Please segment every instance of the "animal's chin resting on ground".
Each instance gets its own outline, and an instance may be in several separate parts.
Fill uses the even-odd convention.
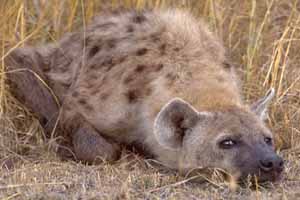
[[[223,169],[218,168],[208,167],[204,168],[200,167],[199,168],[189,169],[191,170],[184,169],[186,170],[178,169],[179,174],[187,179],[191,180],[194,182],[200,182],[200,183],[207,180],[215,181],[224,182],[243,185],[248,185],[250,184],[255,186],[257,184],[264,184],[270,182],[279,183],[283,180],[283,175],[282,171],[277,172],[275,171],[268,173],[263,172],[259,170],[255,173],[251,173],[247,172],[248,173],[243,174],[237,170],[233,172],[230,172]]]
[[[187,170],[201,166],[218,168],[241,174],[245,177],[250,174],[255,175],[261,180],[276,180],[283,170],[283,160],[275,153],[273,135],[263,122],[267,117],[267,108],[274,94],[274,90],[270,89],[266,95],[251,106],[245,105],[240,94],[240,84],[233,68],[225,55],[225,51],[219,39],[212,34],[203,22],[197,20],[187,12],[176,10],[150,10],[146,11],[128,11],[104,13],[96,18],[85,30],[68,34],[57,43],[36,47],[26,47],[13,50],[5,59],[6,70],[12,70],[16,73],[8,73],[8,83],[14,96],[36,115],[49,136],[59,115],[58,134],[68,142],[78,160],[91,163],[98,158],[109,161],[117,160],[120,150],[120,144],[128,146],[137,146],[143,148],[157,160],[170,168]],[[53,97],[53,93],[58,97],[60,107]]]

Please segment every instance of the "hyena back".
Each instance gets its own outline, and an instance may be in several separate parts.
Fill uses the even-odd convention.
[[[41,47],[17,49],[5,60],[8,71],[8,80],[16,97],[34,112],[45,127],[53,127],[53,119],[60,113],[60,125],[72,142],[77,159],[88,162],[93,162],[98,159],[113,160],[118,158],[121,144],[137,146],[167,166],[185,172],[198,167],[211,167],[222,168],[240,178],[250,175],[258,175],[261,180],[275,180],[283,170],[283,160],[275,153],[271,133],[264,125],[263,120],[266,115],[266,109],[273,95],[273,90],[250,108],[242,102],[236,75],[224,56],[225,51],[221,43],[207,28],[203,23],[198,21],[186,12],[171,10],[169,11],[129,11],[118,13],[108,13],[98,16],[87,29],[67,35],[57,44],[46,45]],[[49,89],[42,85],[32,72],[36,73],[45,81],[58,97],[61,108],[55,103]],[[22,68],[30,70],[17,71]]]

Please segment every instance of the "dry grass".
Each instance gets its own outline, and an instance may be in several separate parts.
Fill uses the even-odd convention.
[[[299,64],[300,60],[300,3],[296,0],[146,0],[88,0],[0,0],[0,45],[1,49],[0,80],[0,198],[7,199],[158,199],[295,199],[300,198],[300,70]],[[166,172],[152,165],[150,161],[145,160],[133,154],[124,153],[123,158],[114,165],[104,164],[97,166],[87,166],[69,161],[62,162],[56,155],[54,149],[55,140],[46,140],[38,123],[18,102],[9,95],[7,86],[3,83],[5,78],[3,58],[14,48],[25,45],[40,44],[48,42],[56,42],[64,33],[86,25],[98,11],[104,8],[117,6],[120,2],[126,7],[134,7],[138,9],[145,7],[170,7],[174,6],[190,10],[195,16],[204,18],[215,32],[222,38],[232,60],[243,80],[243,90],[247,101],[251,101],[262,95],[267,88],[274,87],[277,91],[275,100],[270,110],[269,125],[276,135],[278,148],[287,160],[285,174],[282,182],[261,187],[257,185],[251,189],[247,186],[233,190],[229,183],[219,180],[217,174],[207,182],[201,184],[171,172]]]

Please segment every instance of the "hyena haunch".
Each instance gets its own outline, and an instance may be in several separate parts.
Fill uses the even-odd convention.
[[[185,172],[198,167],[214,167],[223,169],[241,178],[249,175],[257,175],[260,180],[276,180],[283,170],[283,160],[275,153],[271,132],[265,127],[263,120],[266,115],[266,109],[274,93],[273,90],[251,107],[244,105],[241,99],[236,76],[231,66],[227,64],[222,43],[208,31],[205,25],[192,17],[188,13],[176,10],[167,11],[128,11],[102,14],[85,30],[67,35],[57,44],[46,45],[41,47],[16,49],[5,60],[7,68],[15,72],[8,73],[8,82],[11,86],[13,94],[30,109],[34,112],[47,132],[50,132],[60,110],[60,130],[66,133],[72,144],[77,159],[88,162],[94,162],[98,158],[110,161],[117,159],[120,152],[119,144],[124,144],[129,146],[136,145],[143,148],[147,153],[167,166]],[[62,106],[58,107],[50,92],[37,78],[36,74],[43,78],[58,98]]]

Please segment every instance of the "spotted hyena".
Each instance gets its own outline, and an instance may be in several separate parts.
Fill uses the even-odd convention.
[[[5,60],[8,71],[8,82],[12,89],[12,93],[35,114],[47,133],[51,132],[58,116],[61,135],[71,142],[77,159],[91,163],[98,159],[112,161],[118,158],[121,144],[144,150],[146,156],[152,156],[168,167],[185,172],[198,167],[214,167],[223,169],[242,178],[250,174],[259,176],[260,180],[276,180],[283,170],[283,160],[275,153],[272,134],[265,126],[263,121],[266,116],[266,109],[273,95],[273,90],[252,106],[245,105],[241,98],[238,81],[232,67],[228,64],[222,44],[208,29],[205,24],[185,12],[176,10],[166,11],[128,11],[105,13],[95,18],[94,22],[84,30],[68,34],[57,43],[42,46],[16,49]],[[54,98],[55,93],[58,103]]]

